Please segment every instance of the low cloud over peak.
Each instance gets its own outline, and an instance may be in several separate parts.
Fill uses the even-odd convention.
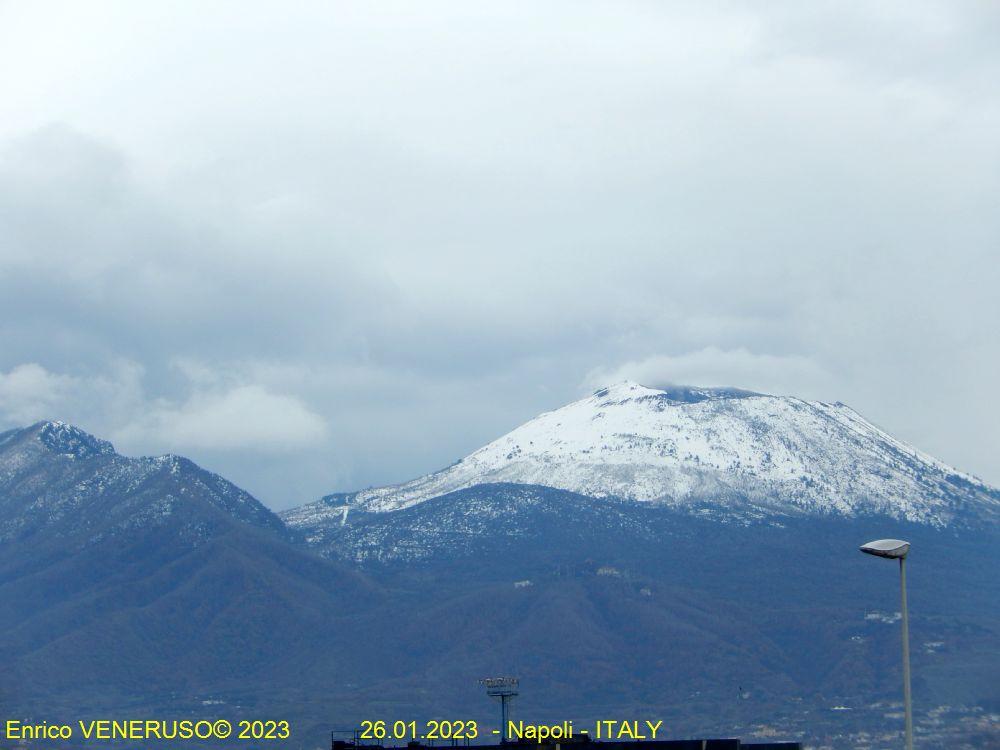
[[[441,467],[525,420],[616,379],[733,386],[848,402],[901,438],[997,483],[1000,398],[981,373],[996,371],[1000,226],[992,198],[1000,192],[998,13],[977,3],[929,2],[840,8],[829,16],[794,3],[734,4],[678,9],[664,4],[560,3],[480,8],[465,4],[300,6],[280,14],[224,4],[159,13],[142,4],[62,5],[57,27],[47,6],[0,7],[0,320],[0,429],[45,417],[75,421],[133,452],[186,452],[280,507],[338,489],[399,481]]]

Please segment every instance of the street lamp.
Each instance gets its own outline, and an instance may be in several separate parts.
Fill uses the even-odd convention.
[[[861,551],[870,555],[899,560],[901,597],[903,671],[905,723],[905,744],[906,750],[912,750],[912,716],[910,678],[908,621],[906,590],[905,560],[910,548],[910,543],[901,540],[891,539],[884,539],[870,542],[860,547]]]

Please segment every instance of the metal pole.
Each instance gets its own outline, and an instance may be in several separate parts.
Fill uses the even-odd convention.
[[[904,694],[905,726],[905,744],[906,750],[913,750],[912,717],[910,673],[909,644],[908,619],[906,587],[905,556],[900,558],[900,573],[902,620],[902,644],[903,666]]]
[[[507,735],[508,721],[508,696],[504,695],[501,695],[501,715],[502,719],[501,738],[501,743],[506,743],[508,739]]]

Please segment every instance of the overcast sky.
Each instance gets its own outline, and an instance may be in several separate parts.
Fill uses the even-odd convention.
[[[0,429],[48,417],[75,422],[131,454],[184,453],[282,509],[331,491],[399,481],[442,467],[533,416],[617,379],[734,386],[847,403],[888,431],[965,470],[1000,485],[1000,6],[993,2],[723,3],[613,2],[351,2],[0,3]]]

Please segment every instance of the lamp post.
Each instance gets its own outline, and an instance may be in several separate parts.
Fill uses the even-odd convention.
[[[902,638],[905,726],[905,744],[906,750],[912,750],[913,746],[909,650],[908,617],[906,591],[906,576],[905,561],[910,548],[910,543],[901,540],[891,539],[883,539],[870,542],[860,547],[861,552],[875,556],[899,560],[901,597]]]

